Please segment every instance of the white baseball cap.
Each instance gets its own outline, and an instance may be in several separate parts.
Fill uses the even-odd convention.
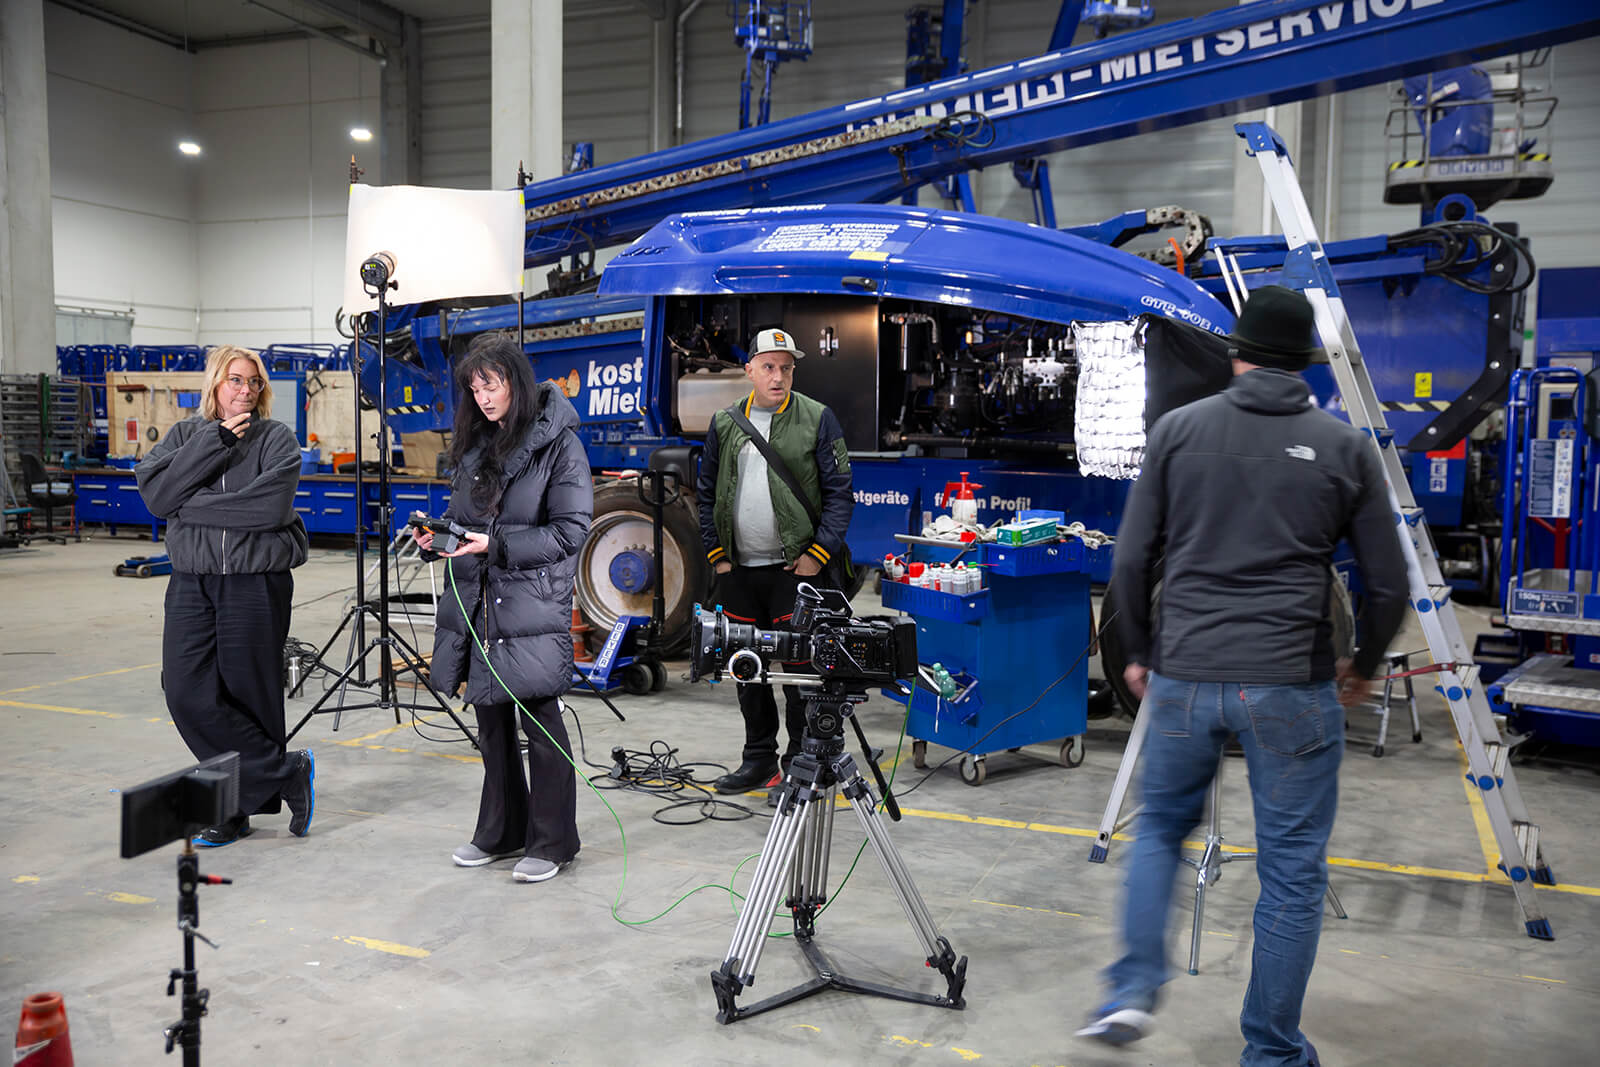
[[[769,352],[783,351],[792,354],[797,360],[804,357],[805,353],[796,346],[792,335],[782,329],[767,329],[759,332],[750,351],[752,355]]]

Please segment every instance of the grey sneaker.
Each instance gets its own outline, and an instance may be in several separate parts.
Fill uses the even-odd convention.
[[[452,860],[457,866],[468,867],[482,866],[515,853],[492,854],[484,851],[469,841],[452,852]]]
[[[560,865],[542,858],[534,857],[525,857],[516,864],[513,873],[514,880],[520,882],[539,882],[552,878],[558,873]]]

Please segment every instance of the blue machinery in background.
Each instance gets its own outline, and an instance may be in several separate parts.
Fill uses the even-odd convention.
[[[692,477],[691,450],[710,415],[738,385],[742,346],[754,327],[784,321],[820,356],[847,342],[882,352],[885,391],[859,425],[876,431],[858,442],[855,558],[877,559],[891,534],[918,527],[960,465],[997,487],[988,519],[1028,505],[1069,511],[1092,526],[1110,527],[1120,511],[1121,485],[1080,477],[1070,470],[1070,424],[1028,429],[1029,398],[1054,386],[1023,368],[1050,364],[1054,352],[1032,353],[1022,320],[1055,324],[1036,343],[1060,345],[1065,321],[1031,299],[1087,275],[1071,259],[1054,261],[1028,300],[998,308],[989,301],[989,274],[925,307],[876,289],[883,258],[898,277],[917,274],[916,251],[860,243],[861,233],[903,222],[804,205],[891,199],[940,178],[1254,106],[1288,101],[1600,32],[1600,12],[1527,0],[1266,0],[962,75],[949,0],[941,29],[942,76],[931,83],[525,186],[528,266],[637,237],[672,212],[757,210],[725,220],[720,241],[789,226],[781,240],[750,239],[748,263],[713,274],[710,284],[682,298],[664,276],[626,292],[605,280],[599,295],[528,300],[525,342],[543,377],[559,382],[578,408],[596,469],[638,469],[665,451]],[[1392,342],[1391,395],[1433,453],[1450,452],[1443,439],[1464,434],[1509,367],[1505,337],[1520,317],[1520,297],[1471,293],[1432,275],[1427,251],[1378,239],[1339,268],[1352,305],[1371,293],[1356,328]],[[516,308],[406,309],[387,322],[392,350],[411,354],[389,362],[390,424],[400,431],[442,428],[455,406],[449,360],[478,331],[516,327]],[[604,553],[596,552],[580,572],[579,599],[590,625],[608,630],[619,615],[644,613],[639,597],[612,586]],[[1429,456],[1427,507],[1463,513],[1470,501],[1469,457]],[[684,214],[611,261],[606,277],[650,263],[695,216]],[[949,232],[970,226],[970,242],[946,264],[953,276],[990,261],[981,246],[987,223],[950,215]],[[670,539],[684,557],[686,595],[692,599],[701,569],[691,514]],[[647,526],[601,486],[597,508],[621,506],[616,548],[642,542]],[[1460,548],[1459,582],[1485,584],[1487,553],[1475,538]],[[1082,318],[1121,318],[1162,307],[1116,299]],[[951,314],[992,318],[975,353]],[[883,310],[885,321],[853,311],[838,323],[829,317],[852,304]],[[1445,352],[1431,368],[1410,370],[1418,351]],[[984,436],[1005,438],[1003,450],[974,444]],[[1220,293],[1218,277],[1201,270],[1201,283]],[[894,353],[922,362],[902,372]],[[1000,276],[1018,264],[995,259]]]
[[[1597,458],[1593,446],[1600,419],[1595,410],[1594,370],[1546,365],[1515,372],[1506,409],[1505,471],[1506,487],[1500,557],[1506,623],[1516,635],[1515,665],[1492,680],[1487,692],[1518,729],[1550,740],[1600,746],[1600,508],[1596,501]]]
[[[728,0],[728,7],[734,18],[734,37],[747,54],[741,88],[739,129],[743,130],[753,125],[764,125],[769,121],[773,77],[779,64],[792,60],[804,61],[812,52],[811,0]],[[754,68],[759,63],[762,69],[763,83],[756,121],[751,123],[750,108]]]

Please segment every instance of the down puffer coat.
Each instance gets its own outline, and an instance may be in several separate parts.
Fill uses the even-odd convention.
[[[593,486],[586,452],[575,432],[579,416],[559,388],[542,382],[540,412],[527,431],[523,444],[509,457],[502,475],[503,489],[497,516],[479,510],[470,492],[481,459],[476,449],[466,455],[455,474],[447,517],[470,529],[488,533],[488,551],[447,560],[450,569],[440,595],[431,672],[434,686],[447,695],[466,682],[465,702],[476,705],[558,696],[570,687],[573,665],[570,629],[574,579],[580,550],[589,530],[593,511]],[[468,620],[479,641],[469,637]]]

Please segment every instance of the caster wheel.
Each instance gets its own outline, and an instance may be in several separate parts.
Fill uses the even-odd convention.
[[[644,664],[636,662],[628,665],[624,670],[621,678],[623,690],[631,695],[639,696],[649,693],[653,684],[653,676],[649,667]]]
[[[651,691],[659,692],[665,689],[668,683],[669,677],[667,669],[664,664],[658,661],[651,661],[649,667],[651,675]]]
[[[137,567],[136,572],[137,577],[142,578],[150,578],[151,572],[149,565],[141,565]]]
[[[1080,765],[1083,761],[1085,753],[1085,743],[1083,735],[1076,735],[1063,741],[1059,754],[1059,761],[1064,768],[1074,768]]]
[[[980,786],[986,780],[986,760],[983,756],[975,757],[968,755],[963,757],[960,763],[960,773],[963,781],[970,786]]]
[[[912,743],[912,763],[915,769],[925,769],[927,765],[926,756],[927,746],[927,742],[923,740],[914,740]]]

